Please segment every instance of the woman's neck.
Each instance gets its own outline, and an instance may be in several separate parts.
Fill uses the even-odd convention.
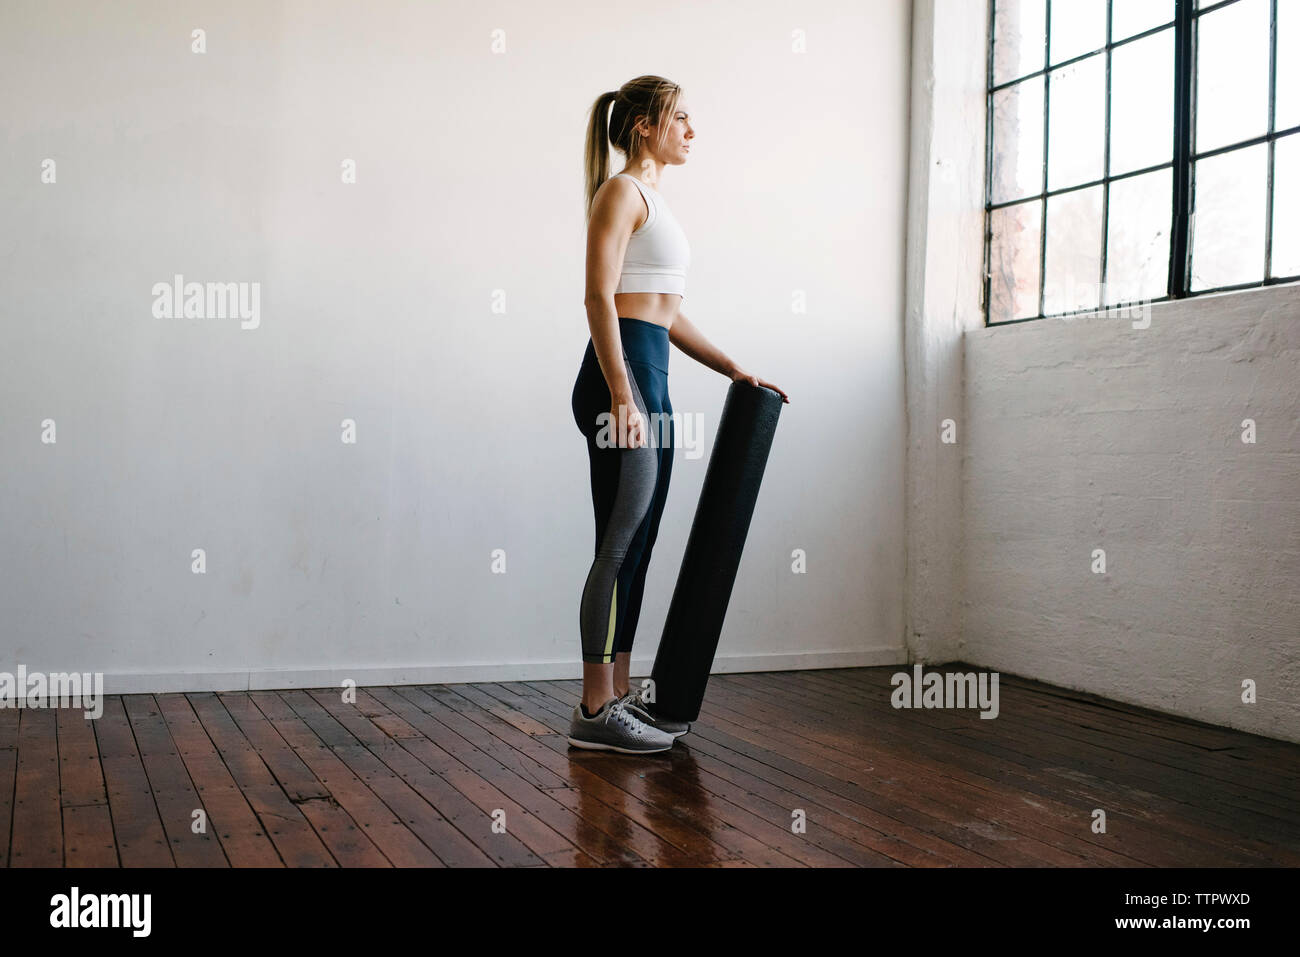
[[[617,175],[627,174],[636,177],[656,190],[659,186],[663,167],[652,160],[647,160],[630,163]]]

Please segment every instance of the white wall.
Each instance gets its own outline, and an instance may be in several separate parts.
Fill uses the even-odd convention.
[[[1153,304],[1150,329],[1120,318],[1052,319],[985,328],[976,285],[981,254],[985,61],[981,55],[988,8],[961,0],[916,0],[914,26],[912,190],[908,258],[908,651],[913,661],[964,662],[1272,737],[1300,742],[1300,464],[1300,284]],[[958,424],[955,446],[938,441],[945,417]],[[1242,421],[1256,421],[1257,443],[1242,443]],[[1106,573],[1092,572],[1093,549],[1105,549]],[[1257,703],[1242,703],[1242,682],[1258,686]]]
[[[801,4],[668,2],[652,7],[598,3],[50,3],[9,0],[0,9],[0,202],[0,279],[6,292],[1,354],[0,669],[106,671],[109,692],[500,678],[578,674],[577,606],[594,539],[584,445],[569,412],[569,394],[588,332],[583,307],[582,135],[592,99],[639,73],[660,73],[684,84],[699,135],[689,166],[668,170],[663,190],[693,242],[686,314],[740,363],[789,392],[723,633],[721,669],[902,661],[903,506],[902,243],[907,172],[909,4],[895,0]],[[638,669],[649,670],[707,462],[679,451],[637,639]],[[152,286],[179,273],[191,281],[261,283],[260,327],[242,330],[237,319],[155,319]],[[728,382],[675,351],[670,382],[675,409],[704,414],[708,449]],[[808,550],[808,575],[790,573],[792,549]],[[357,185],[339,183],[343,159],[357,161]],[[358,443],[340,443],[342,419],[356,419]],[[190,53],[192,29],[206,29],[207,53]],[[193,548],[206,549],[207,574],[191,574]],[[506,551],[507,574],[491,574],[491,551]],[[44,159],[57,161],[57,184],[39,181]],[[57,444],[41,443],[43,420],[55,420]],[[796,291],[808,297],[807,314],[791,312]]]

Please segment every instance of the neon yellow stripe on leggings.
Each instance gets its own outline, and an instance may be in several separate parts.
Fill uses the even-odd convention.
[[[612,645],[615,631],[616,615],[617,580],[616,579],[611,597],[611,603],[606,646],[604,653],[605,659],[610,659],[612,651]]]

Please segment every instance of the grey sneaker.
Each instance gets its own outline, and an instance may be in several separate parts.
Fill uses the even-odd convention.
[[[652,727],[669,734],[675,739],[687,733],[691,726],[689,722],[679,722],[655,715],[651,709],[653,706],[647,703],[639,690],[633,689],[619,700],[624,706],[628,710],[641,720]]]
[[[596,750],[608,750],[625,753],[654,753],[668,750],[674,743],[674,736],[647,724],[637,715],[625,707],[622,699],[615,699],[608,702],[590,719],[583,714],[580,704],[574,708],[568,743],[574,747]]]

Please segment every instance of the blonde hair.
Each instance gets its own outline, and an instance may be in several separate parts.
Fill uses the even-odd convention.
[[[662,146],[668,130],[667,119],[674,113],[682,88],[665,78],[653,75],[643,75],[630,80],[617,90],[602,94],[594,103],[588,125],[585,147],[585,216],[589,220],[595,193],[609,176],[609,146],[625,154],[630,163],[646,146],[647,138],[636,129],[637,120],[645,116],[648,126],[659,125],[659,135],[656,148]]]

